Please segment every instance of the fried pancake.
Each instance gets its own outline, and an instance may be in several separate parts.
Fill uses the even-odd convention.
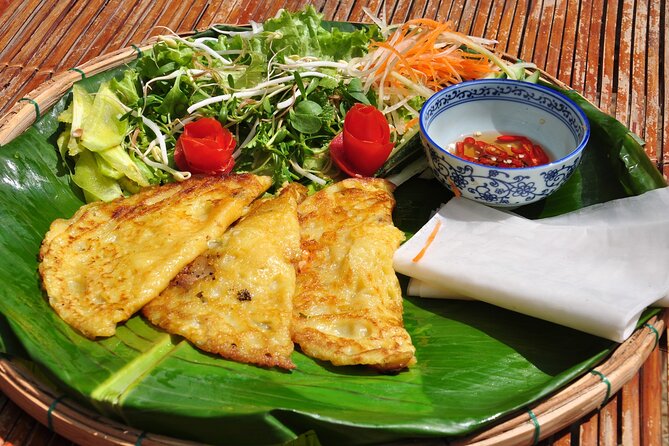
[[[403,303],[399,283],[392,266],[392,256],[405,236],[393,225],[391,213],[395,203],[392,195],[393,185],[385,180],[368,178],[351,178],[332,185],[309,197],[298,208],[302,237],[303,258],[299,265],[296,294],[293,303],[292,337],[306,355],[340,365],[365,364],[384,371],[399,370],[415,362],[414,349],[409,335],[403,326]]]
[[[251,175],[231,175],[226,177],[204,177],[145,189],[130,197],[118,199],[108,203],[96,202],[82,206],[71,219],[54,221],[41,246],[39,270],[50,304],[61,318],[89,338],[114,335],[117,322],[124,321],[161,292],[181,269],[207,249],[209,242],[220,237],[228,226],[240,217],[250,203],[270,186],[271,178]]]
[[[225,233],[219,245],[206,251],[177,275],[166,290],[143,308],[143,314],[153,323],[171,333],[183,336],[203,350],[234,360],[269,367],[277,366],[288,369],[295,367],[290,358],[294,347],[289,334],[296,277],[295,267],[300,255],[300,236],[296,205],[306,197],[306,188],[298,184],[291,184],[283,189],[277,198],[258,200],[244,218]]]

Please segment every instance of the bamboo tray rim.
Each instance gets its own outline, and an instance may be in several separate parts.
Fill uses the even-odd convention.
[[[158,38],[152,38],[140,46],[134,46],[128,47],[96,57],[79,66],[58,74],[30,92],[28,96],[19,99],[7,113],[0,118],[0,147],[16,138],[34,123],[48,110],[67,93],[70,88],[78,81],[88,76],[92,76],[107,70],[129,62],[140,56],[142,52],[151,49],[154,44],[158,42]]]
[[[449,442],[454,446],[531,445],[555,433],[600,407],[636,374],[650,354],[657,346],[665,327],[665,309],[634,332],[632,336],[613,351],[608,358],[575,381],[550,396],[528,406],[525,411],[513,413],[504,420],[473,434]],[[4,356],[0,361],[0,390],[22,409],[51,430],[75,443],[106,446],[146,445],[191,446],[197,443],[146,432],[105,417],[79,404],[75,400],[43,383],[19,361]],[[138,46],[132,46],[99,56],[55,76],[30,92],[28,97],[21,98],[0,120],[0,147],[20,135],[66,94],[73,84],[82,79],[132,61],[159,41],[157,36]],[[571,87],[539,69],[542,79],[565,89]],[[503,53],[505,60],[516,61],[515,57]],[[430,444],[429,439],[422,444]]]

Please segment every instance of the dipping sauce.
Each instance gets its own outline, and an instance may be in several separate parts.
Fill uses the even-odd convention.
[[[521,135],[512,135],[490,132],[477,135],[469,136],[455,143],[455,149],[454,154],[462,159],[484,165],[509,168],[533,167],[550,163],[550,160],[543,148],[526,137]]]

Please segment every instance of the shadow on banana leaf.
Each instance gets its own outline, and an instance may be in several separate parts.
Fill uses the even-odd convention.
[[[556,376],[564,372],[567,364],[576,365],[592,359],[593,355],[609,352],[616,344],[611,341],[498,307],[483,302],[434,299],[409,298],[413,304],[440,317],[468,326],[505,345],[547,375]]]

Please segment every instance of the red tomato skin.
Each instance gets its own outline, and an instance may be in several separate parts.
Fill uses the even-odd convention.
[[[209,117],[204,117],[189,123],[185,125],[183,134],[189,137],[196,138],[204,138],[208,139],[215,138],[217,134],[221,133],[223,129],[222,125],[217,119]]]
[[[216,175],[230,172],[234,166],[234,160],[232,156],[236,143],[233,135],[214,118],[202,118],[186,125],[182,134],[178,139],[175,147],[174,160],[178,168],[195,174]]]
[[[188,170],[187,162],[183,150],[181,138],[178,138],[175,146],[174,155],[174,160],[177,168],[183,171]]]
[[[330,143],[329,148],[331,157],[335,164],[345,173],[350,177],[361,177],[362,175],[355,172],[351,165],[349,167],[347,160],[344,155],[343,140],[343,132],[336,135]]]
[[[345,119],[344,128],[359,139],[366,141],[385,141],[389,140],[389,127],[386,119],[380,111],[375,107],[357,103],[347,112]]]
[[[234,165],[234,161],[229,150],[221,149],[217,148],[212,140],[206,139],[199,139],[184,137],[180,137],[177,146],[181,148],[186,169],[192,173],[197,174],[213,175],[227,173],[231,170]],[[178,166],[177,151],[175,148],[175,161]]]
[[[372,176],[384,163],[392,150],[393,145],[390,141],[390,129],[387,121],[381,112],[373,106],[361,104],[355,104],[346,114],[343,129],[343,164],[356,173],[365,176]]]
[[[392,150],[393,144],[389,142],[384,144],[380,142],[360,140],[350,133],[344,128],[343,134],[344,154],[350,165],[356,172],[364,176],[372,176],[383,164]]]

